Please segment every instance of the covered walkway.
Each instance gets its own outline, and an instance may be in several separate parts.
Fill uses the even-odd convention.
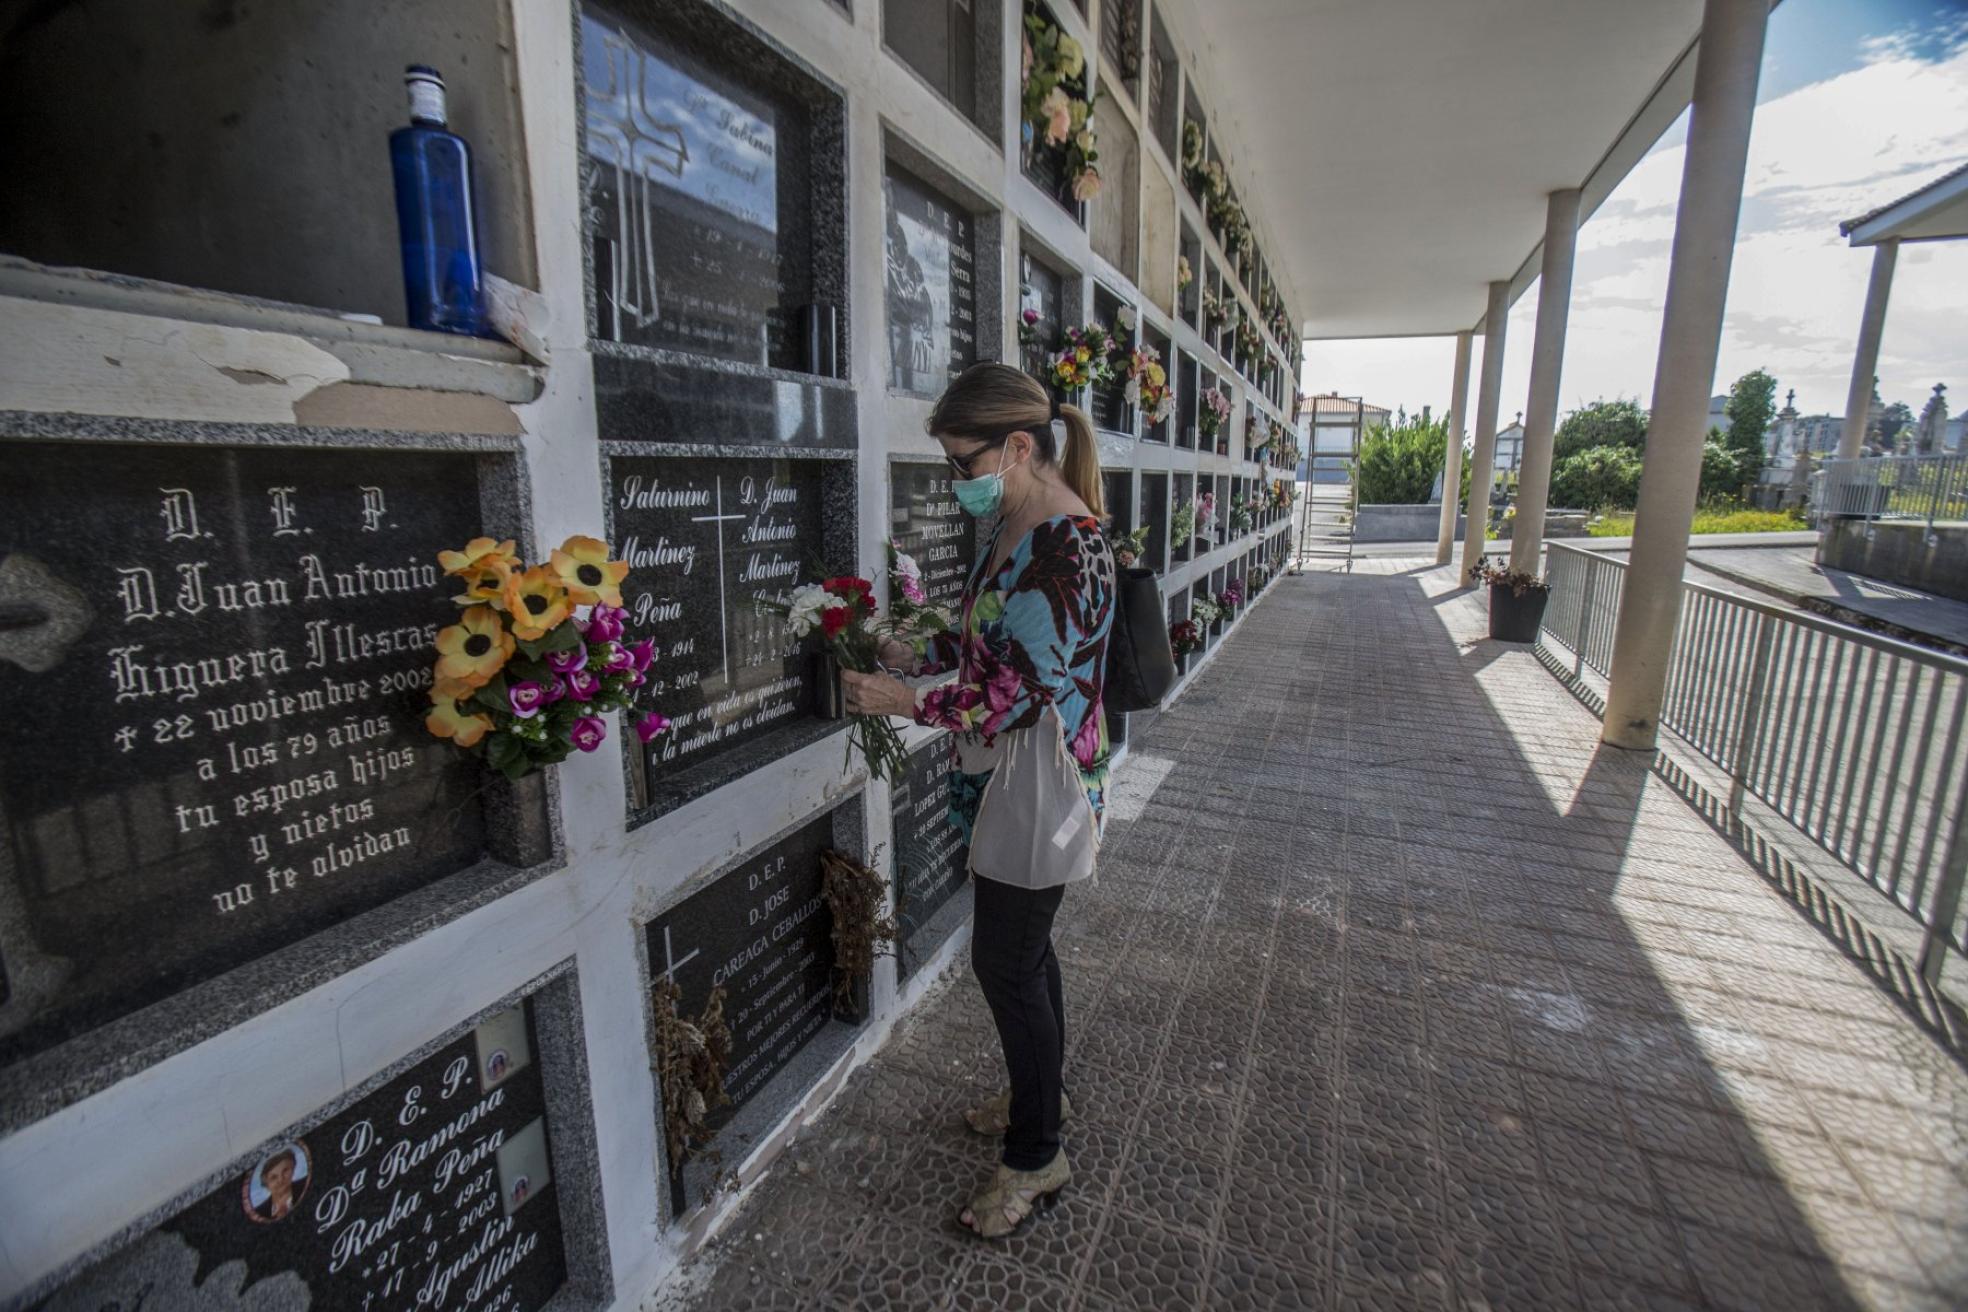
[[[1068,896],[1059,943],[1069,994],[1068,1081],[1082,1112],[1065,1134],[1076,1178],[1059,1204],[1006,1246],[988,1246],[956,1230],[954,1209],[991,1167],[995,1147],[964,1130],[957,1111],[999,1080],[991,1025],[963,961],[780,1162],[664,1305],[710,1309],[1577,1307],[1945,1308],[1968,1302],[1968,1076],[1636,757],[1599,743],[1599,724],[1523,649],[1481,641],[1482,608],[1430,562],[1356,561],[1354,574],[1281,579],[1189,693],[1136,739],[1096,886]]]

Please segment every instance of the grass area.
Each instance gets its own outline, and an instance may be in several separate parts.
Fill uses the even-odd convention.
[[[1808,527],[1802,516],[1793,512],[1738,509],[1697,509],[1691,531],[1692,535],[1797,531]],[[1633,512],[1608,512],[1588,528],[1592,537],[1631,537],[1634,527]]]

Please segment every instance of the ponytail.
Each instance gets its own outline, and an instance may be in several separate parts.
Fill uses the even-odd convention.
[[[1038,461],[1059,466],[1062,479],[1096,517],[1104,514],[1101,472],[1094,429],[1088,415],[1076,405],[1057,403],[1041,382],[1017,369],[999,362],[981,362],[966,369],[937,400],[925,426],[931,436],[967,437],[998,442],[1010,430],[1024,429],[1033,435]],[[1064,424],[1066,439],[1062,450],[1056,441],[1053,426],[1055,420]]]
[[[1089,418],[1077,405],[1061,404],[1058,408],[1059,416],[1066,428],[1066,442],[1060,461],[1061,474],[1068,487],[1082,500],[1095,517],[1104,517],[1102,478],[1094,430]]]

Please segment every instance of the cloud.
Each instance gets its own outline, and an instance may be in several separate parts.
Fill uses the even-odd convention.
[[[1752,368],[1769,367],[1805,413],[1842,411],[1871,256],[1838,236],[1838,223],[1906,194],[1968,159],[1968,17],[1870,40],[1852,68],[1760,104],[1752,138],[1715,390]],[[1669,131],[1665,143],[1644,158],[1581,231],[1560,401],[1567,407],[1602,396],[1650,397],[1685,149],[1681,132]],[[1918,407],[1935,382],[1946,381],[1968,395],[1968,335],[1960,330],[1961,307],[1968,298],[1967,241],[1905,247],[1899,260],[1880,364],[1882,396]],[[1449,380],[1400,371],[1388,350],[1359,359],[1371,371],[1351,381],[1333,371],[1350,367],[1345,349],[1325,343],[1315,347],[1307,386],[1365,393],[1382,404],[1444,404]],[[1536,292],[1534,284],[1511,314],[1501,410],[1506,421],[1527,395]]]

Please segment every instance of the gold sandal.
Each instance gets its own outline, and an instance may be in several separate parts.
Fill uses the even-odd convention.
[[[1049,1206],[1072,1177],[1063,1147],[1047,1166],[1031,1172],[1017,1171],[1000,1164],[990,1184],[973,1198],[958,1219],[960,1225],[983,1239],[995,1240],[1006,1238],[1020,1229],[1036,1209]]]
[[[1008,1089],[967,1110],[963,1114],[968,1127],[980,1134],[1000,1137],[1008,1130],[1011,1095]],[[1060,1120],[1062,1125],[1073,1116],[1073,1109],[1070,1099],[1062,1089],[1061,1097]]]

